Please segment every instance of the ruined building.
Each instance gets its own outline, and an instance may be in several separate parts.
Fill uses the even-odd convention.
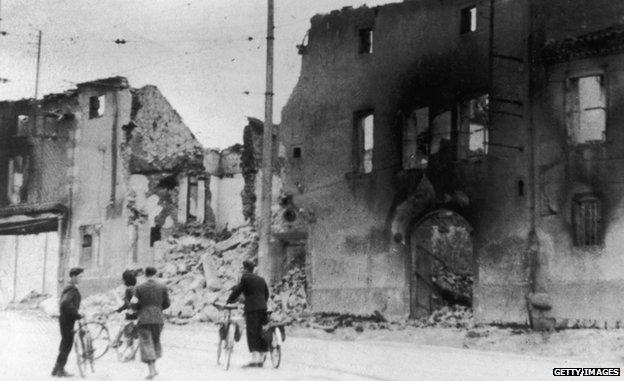
[[[609,325],[621,321],[624,265],[619,228],[624,224],[623,187],[619,177],[624,146],[618,126],[624,112],[622,106],[624,31],[620,23],[624,14],[624,3],[602,0],[537,0],[469,1],[408,0],[377,7],[346,8],[312,18],[307,43],[298,47],[303,59],[299,81],[282,113],[280,138],[286,149],[284,188],[290,196],[290,219],[305,219],[304,227],[293,227],[292,236],[306,245],[311,303],[315,310],[366,313],[376,310],[393,315],[422,315],[432,311],[438,298],[459,296],[440,283],[439,267],[455,267],[453,273],[474,281],[471,300],[478,320],[488,322],[564,324],[587,321]],[[445,260],[431,242],[445,240],[449,233],[470,241]],[[273,240],[286,248],[291,239],[282,234]]]
[[[242,194],[244,186],[244,181],[242,173],[241,160],[243,146],[239,144],[234,145],[221,151],[214,149],[206,150],[204,157],[204,165],[210,178],[211,207],[215,216],[215,225],[218,230],[236,228],[244,225],[247,223],[243,213],[243,203]]]
[[[5,299],[16,302],[32,290],[55,295],[66,280],[68,268],[75,266],[85,267],[85,273],[81,291],[88,293],[117,285],[123,269],[153,263],[154,247],[159,240],[178,226],[187,222],[210,223],[212,218],[203,162],[203,149],[175,111],[155,86],[132,89],[125,78],[116,77],[79,84],[77,88],[63,93],[47,95],[41,100],[0,101],[0,271],[0,288]]]

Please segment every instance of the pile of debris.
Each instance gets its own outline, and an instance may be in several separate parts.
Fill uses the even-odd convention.
[[[121,285],[107,292],[91,295],[84,299],[81,304],[81,313],[82,313],[91,318],[101,316],[109,315],[109,319],[115,321],[123,320],[123,315],[110,314],[111,312],[123,305],[123,297],[125,290],[125,286]]]
[[[435,296],[442,299],[439,306],[450,306],[458,304],[469,308],[472,304],[473,277],[471,273],[454,271],[448,267],[443,265],[436,265],[433,269],[431,279],[436,291]]]
[[[410,325],[417,327],[426,327],[449,328],[469,329],[474,328],[475,324],[472,309],[462,306],[456,305],[454,306],[445,306],[435,311],[427,317],[416,320],[410,321]]]
[[[244,227],[235,231],[228,239],[218,242],[204,237],[190,236],[184,236],[177,238],[169,238],[167,242],[168,246],[161,261],[157,265],[159,275],[170,290],[171,306],[165,313],[171,323],[178,324],[185,324],[191,321],[211,322],[218,320],[218,311],[213,303],[217,302],[224,303],[230,291],[238,282],[243,260],[255,257],[257,250],[257,236],[252,227]]]
[[[309,307],[307,301],[305,268],[301,265],[294,265],[282,278],[280,283],[273,285],[271,292],[269,306],[273,311],[272,319],[279,320],[292,320],[301,322],[305,318],[310,315]]]
[[[352,327],[358,332],[362,332],[366,329],[370,330],[383,329],[395,329],[400,328],[401,324],[397,322],[389,322],[379,311],[375,311],[372,315],[361,315],[330,313],[315,313],[311,322],[306,322],[306,326],[313,328],[320,329],[330,333],[335,331],[337,328]]]

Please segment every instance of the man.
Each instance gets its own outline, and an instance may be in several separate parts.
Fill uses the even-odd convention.
[[[59,303],[60,311],[59,320],[61,336],[61,342],[59,348],[59,353],[54,367],[52,371],[52,376],[61,377],[72,377],[73,375],[66,372],[64,368],[73,345],[74,325],[76,320],[83,318],[79,311],[81,300],[81,296],[77,286],[80,282],[83,271],[83,268],[72,268],[69,272],[70,279],[69,284],[62,292]]]
[[[166,309],[170,306],[170,302],[167,287],[157,282],[154,277],[157,271],[154,267],[147,267],[145,270],[146,281],[135,288],[134,307],[138,312],[138,319],[137,323],[139,334],[139,343],[141,355],[141,360],[148,365],[149,373],[146,379],[153,379],[158,373],[155,366],[156,360],[162,356],[162,347],[160,341],[160,337],[164,323],[162,310]]]
[[[245,367],[262,367],[268,349],[268,345],[262,337],[262,324],[266,323],[267,319],[267,302],[269,295],[268,286],[263,278],[253,273],[255,263],[246,259],[243,263],[243,272],[240,282],[232,291],[226,303],[233,303],[242,293],[245,297],[244,308],[246,324],[247,343],[252,356],[252,361]]]

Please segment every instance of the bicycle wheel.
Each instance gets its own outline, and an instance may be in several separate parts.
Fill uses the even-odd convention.
[[[118,361],[125,362],[129,361],[133,359],[138,348],[138,337],[135,337],[134,332],[130,332],[130,329],[135,327],[127,328],[131,325],[134,325],[134,323],[129,323],[122,328],[116,338],[114,347],[116,351]]]
[[[226,354],[226,370],[229,370],[231,358],[235,341],[235,328],[234,324],[229,324],[228,330],[227,333],[227,338],[225,350],[226,351],[225,356]]]
[[[76,356],[77,365],[80,377],[85,378],[85,353],[83,341],[81,340],[82,332],[83,331],[77,330],[74,336],[74,348]]]
[[[87,322],[84,326],[86,330],[90,333],[92,342],[93,355],[94,359],[98,359],[102,357],[108,350],[110,346],[110,336],[107,327],[103,323],[95,322]]]
[[[270,354],[271,360],[273,367],[277,369],[281,362],[281,344],[282,342],[280,329],[278,327],[274,327],[272,335],[272,341],[270,344]]]

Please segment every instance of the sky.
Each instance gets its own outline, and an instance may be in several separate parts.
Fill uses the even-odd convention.
[[[158,87],[205,147],[224,148],[242,141],[242,131],[249,116],[264,119],[267,1],[259,0],[0,0],[0,31],[5,31],[7,35],[0,35],[0,78],[7,78],[9,82],[0,81],[0,101],[34,97],[35,90],[37,39],[38,29],[42,32],[39,96],[71,89],[78,83],[118,75],[127,77],[134,88],[150,84]],[[281,111],[298,79],[301,56],[297,54],[296,45],[301,43],[310,25],[309,19],[317,13],[324,13],[347,6],[374,6],[398,1],[376,0],[275,0],[275,21],[274,122],[279,124]],[[126,44],[115,44],[116,39],[125,40]]]

